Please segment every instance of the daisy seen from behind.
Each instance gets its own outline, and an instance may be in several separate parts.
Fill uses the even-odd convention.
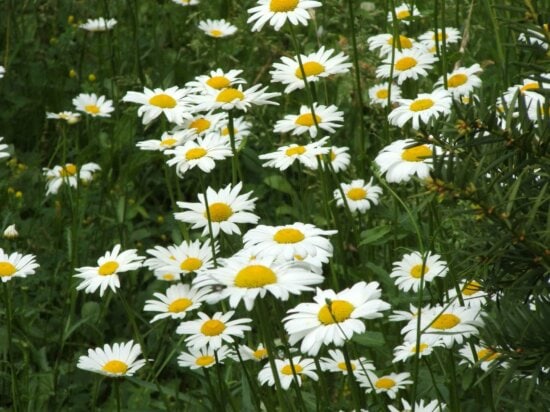
[[[366,329],[363,319],[375,319],[383,316],[381,311],[390,309],[390,305],[380,299],[381,291],[377,282],[360,282],[337,293],[330,289],[324,291],[318,288],[313,303],[302,303],[294,308],[287,311],[287,315],[283,320],[285,329],[289,336],[289,342],[292,346],[301,340],[300,350],[304,353],[315,356],[323,345],[333,344],[340,347],[356,333],[363,333]]]
[[[319,129],[329,133],[333,133],[342,126],[341,122],[344,120],[342,111],[338,111],[337,107],[333,105],[329,106],[320,105],[313,103],[313,113],[309,106],[303,105],[300,108],[300,113],[297,115],[286,115],[284,119],[276,122],[273,132],[280,133],[292,132],[292,135],[300,135],[309,131],[310,138],[316,138]]]
[[[225,345],[216,350],[206,347],[197,349],[189,348],[189,352],[181,352],[177,359],[179,367],[189,368],[192,370],[204,368],[209,368],[215,365],[216,363],[223,364],[225,359],[232,358],[233,350]]]
[[[383,79],[389,79],[391,74],[400,86],[406,79],[411,79],[415,80],[427,76],[429,71],[433,68],[433,64],[437,61],[437,58],[431,54],[426,52],[422,49],[415,48],[402,51],[396,50],[393,61],[391,56],[387,57],[376,70],[376,77]],[[392,60],[393,62],[393,74],[392,71]]]
[[[432,145],[416,143],[413,139],[405,139],[396,141],[382,149],[375,159],[375,163],[380,167],[381,173],[385,175],[386,180],[391,183],[408,182],[415,174],[419,179],[424,179],[428,177],[432,168],[432,157],[435,149]]]
[[[323,138],[305,145],[293,144],[286,146],[279,147],[275,152],[259,155],[260,160],[268,160],[261,165],[264,167],[273,167],[283,171],[287,169],[297,161],[304,165],[306,167],[312,169],[316,169],[318,164],[318,157],[328,153],[330,149],[328,147],[322,146],[327,142],[328,137]]]
[[[281,29],[284,24],[288,21],[293,25],[302,25],[307,26],[308,21],[311,17],[308,10],[319,7],[323,4],[317,1],[309,0],[258,0],[256,7],[248,8],[249,17],[246,23],[253,23],[251,31],[260,31],[267,22],[277,31]]]
[[[97,373],[111,377],[116,377],[133,376],[135,372],[144,366],[146,362],[144,359],[137,359],[141,354],[141,346],[138,344],[134,344],[133,339],[125,343],[116,343],[113,345],[104,344],[103,348],[99,347],[94,349],[88,349],[88,355],[79,356],[77,368]]]
[[[482,71],[482,70],[479,64],[477,63],[469,67],[459,67],[447,75],[447,89],[452,95],[455,100],[461,101],[461,97],[468,96],[474,92],[474,89],[481,87],[482,83],[481,79],[476,75]],[[437,88],[444,88],[444,80],[442,76],[433,86]]]
[[[445,117],[451,112],[452,100],[451,94],[446,90],[440,89],[435,90],[431,93],[421,93],[414,99],[400,99],[398,107],[392,110],[388,116],[389,123],[399,127],[403,127],[407,123],[412,120],[412,129],[419,129],[421,122],[426,125],[433,119],[437,119],[441,117]]]
[[[84,280],[76,288],[78,291],[84,289],[84,293],[94,293],[98,288],[100,291],[101,298],[108,287],[115,293],[120,286],[120,280],[118,275],[125,272],[136,270],[141,267],[141,262],[144,258],[137,255],[137,249],[131,249],[121,252],[121,244],[116,244],[111,251],[107,251],[104,256],[100,257],[97,261],[97,266],[93,267],[89,266],[76,268],[77,274],[73,276]]]
[[[188,94],[187,89],[182,89],[174,86],[166,89],[156,88],[152,90],[146,87],[142,93],[132,91],[128,91],[121,101],[139,104],[138,116],[142,118],[142,122],[145,126],[150,123],[159,116],[163,114],[169,122],[181,125],[184,120],[191,117],[191,109],[185,98]]]
[[[159,293],[154,293],[156,300],[152,299],[145,302],[144,312],[157,312],[150,322],[153,323],[158,320],[166,318],[177,319],[184,319],[187,313],[200,307],[209,291],[208,289],[202,289],[192,288],[188,285],[178,283],[167,288],[165,294]]]
[[[342,190],[346,198],[346,202],[351,212],[358,212],[363,213],[369,209],[373,205],[377,205],[379,201],[379,198],[382,193],[382,187],[372,184],[373,179],[372,177],[368,183],[367,183],[362,179],[353,180],[350,184],[343,183],[341,184]],[[337,206],[346,207],[340,190],[336,189],[334,192],[334,197],[337,203]]]
[[[63,120],[70,124],[70,125],[78,123],[79,120],[80,122],[81,115],[78,113],[73,112],[69,111],[63,111],[61,112],[55,113],[51,112],[47,112],[46,115],[47,119],[59,120]]]
[[[36,257],[32,254],[24,255],[18,252],[14,252],[10,254],[4,252],[4,250],[0,247],[0,277],[3,283],[5,283],[15,277],[25,278],[26,276],[35,274],[35,269],[39,268],[39,264],[35,262]]]
[[[391,278],[395,278],[395,283],[398,288],[405,292],[411,291],[417,292],[423,280],[425,288],[425,282],[431,282],[437,277],[445,277],[448,272],[447,264],[442,260],[440,255],[429,252],[424,256],[419,252],[414,252],[409,254],[405,254],[400,262],[393,262],[393,269],[390,275]]]
[[[117,24],[117,20],[112,18],[107,20],[102,17],[95,19],[88,19],[85,23],[78,25],[81,29],[92,32],[98,32],[107,31],[113,29],[116,24]]]
[[[270,99],[281,95],[277,92],[266,93],[268,87],[258,84],[247,89],[243,89],[242,85],[240,84],[235,87],[227,87],[220,90],[214,89],[206,89],[202,95],[196,95],[192,101],[196,102],[195,110],[200,111],[206,111],[219,109],[227,111],[234,109],[242,110],[246,112],[251,106],[262,105],[278,105],[280,104]]]
[[[274,362],[281,386],[286,391],[295,380],[294,375],[296,375],[296,383],[301,387],[303,377],[306,376],[313,380],[318,380],[314,360],[310,358],[303,358],[299,356],[292,357],[292,362],[288,359],[275,359]],[[273,374],[273,371],[269,363],[267,363],[258,374],[258,379],[261,385],[267,384],[269,386],[275,386],[275,378]]]
[[[91,94],[81,93],[72,100],[73,105],[75,106],[76,110],[80,111],[90,116],[95,117],[110,117],[114,109],[112,105],[112,100],[107,100],[105,96],[98,96],[94,93]]]
[[[340,373],[347,377],[348,373],[348,370],[343,352],[338,349],[330,349],[328,352],[330,357],[320,357],[320,362],[321,370],[336,373]],[[351,368],[354,375],[366,373],[367,370],[374,370],[375,368],[371,361],[368,361],[364,356],[357,359],[350,359]]]
[[[63,184],[67,184],[70,187],[77,188],[79,181],[86,183],[91,181],[95,173],[101,170],[101,168],[97,163],[89,162],[91,163],[86,163],[79,167],[72,163],[68,163],[63,166],[58,165],[53,167],[52,169],[47,168],[43,168],[43,173],[47,180],[46,187],[46,195],[57,194],[60,188]]]
[[[209,19],[199,22],[198,28],[204,32],[207,35],[214,38],[221,38],[230,36],[236,33],[237,27],[231,24],[224,19],[216,20]]]
[[[360,386],[366,388],[367,393],[374,391],[378,394],[384,393],[391,399],[395,399],[399,390],[404,389],[406,385],[410,385],[414,382],[408,378],[412,377],[409,372],[397,373],[392,373],[378,377],[373,371],[367,371],[367,374],[359,375],[357,376]]]

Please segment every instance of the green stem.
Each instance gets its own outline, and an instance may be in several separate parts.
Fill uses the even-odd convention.
[[[243,182],[243,175],[240,166],[238,152],[236,148],[235,140],[234,119],[232,109],[228,113],[228,128],[230,139],[231,149],[233,154],[232,163],[232,184],[236,185],[238,180],[237,175],[240,181]]]
[[[116,404],[117,412],[119,412],[121,411],[120,392],[120,382],[119,378],[115,378],[114,381],[115,394],[116,400]]]
[[[215,246],[215,239],[213,233],[212,227],[212,223],[210,209],[207,196],[207,188],[205,187],[202,175],[200,175],[200,179],[201,185],[203,191],[206,213],[208,227],[209,231],[208,236],[209,234],[211,248],[213,257],[213,261],[214,267],[217,267],[216,253]]]
[[[261,410],[261,404],[258,398],[259,388],[255,380],[252,380],[245,364],[240,353],[238,344],[235,342],[234,346],[236,354],[247,382],[249,386],[252,397],[253,402],[256,410]],[[268,408],[266,404],[268,411],[273,408]]]
[[[355,378],[354,372],[349,355],[346,344],[344,343],[342,350],[344,356],[346,368],[348,373],[348,381],[351,388],[353,398],[356,405],[356,410],[360,411],[363,403],[359,391],[357,380]]]
[[[2,282],[2,286],[4,295],[4,299],[6,307],[7,325],[7,351],[9,362],[12,401],[13,411],[16,412],[19,410],[19,399],[17,387],[17,381],[15,371],[15,361],[12,350],[12,338],[13,340],[12,332],[13,312],[11,287],[6,282]]]

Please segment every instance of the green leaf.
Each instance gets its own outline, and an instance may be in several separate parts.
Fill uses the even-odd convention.
[[[383,335],[381,332],[373,331],[368,331],[364,333],[359,335],[354,335],[352,339],[355,342],[363,346],[370,347],[379,347],[385,345],[385,340]]]
[[[375,243],[379,244],[385,241],[384,237],[391,232],[391,227],[386,225],[382,226],[378,226],[371,229],[367,229],[361,233],[361,240],[359,244],[360,246],[370,244],[375,244]]]

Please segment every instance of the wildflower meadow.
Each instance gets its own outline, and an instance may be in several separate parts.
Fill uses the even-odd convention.
[[[0,10],[0,411],[243,411],[540,412],[550,410],[550,3],[544,0],[97,0],[2,0]]]

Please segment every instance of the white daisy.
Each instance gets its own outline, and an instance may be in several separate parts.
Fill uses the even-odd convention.
[[[195,95],[192,101],[196,102],[195,111],[206,111],[220,109],[228,111],[234,109],[242,110],[246,112],[252,105],[279,105],[278,103],[271,100],[274,97],[280,96],[280,93],[266,93],[267,86],[262,88],[261,83],[244,90],[240,84],[235,87],[228,87],[220,90],[212,89],[208,89],[204,91],[204,95]]]
[[[313,139],[317,136],[318,128],[330,133],[334,133],[336,129],[342,127],[343,117],[343,111],[338,111],[337,107],[333,105],[329,106],[319,105],[313,102],[313,113],[308,105],[301,105],[299,115],[286,115],[284,119],[276,122],[274,129],[274,133],[284,133],[292,131],[292,135],[299,135],[308,132]]]
[[[336,350],[330,349],[328,352],[330,357],[321,357],[320,360],[321,370],[336,373],[340,373],[347,377],[348,371],[344,356],[341,350],[337,349]],[[368,370],[375,370],[374,365],[364,357],[361,357],[357,359],[350,359],[350,364],[354,375],[364,373]]]
[[[239,345],[238,349],[240,357],[244,361],[248,360],[252,360],[256,362],[260,362],[268,357],[267,349],[264,348],[263,344],[260,343],[255,349],[249,347],[245,345]],[[238,356],[235,356],[235,359],[238,360]]]
[[[347,201],[347,204],[352,212],[358,212],[363,213],[370,208],[372,204],[377,205],[379,201],[379,197],[382,193],[381,187],[372,184],[373,179],[371,178],[367,184],[363,179],[352,180],[351,184],[342,183],[341,186]],[[334,197],[337,203],[337,206],[346,207],[340,190],[336,189],[334,192]]]
[[[176,275],[185,275],[194,272],[204,271],[210,269],[213,265],[213,258],[210,240],[206,240],[203,244],[198,239],[192,242],[184,241],[178,245],[172,245],[165,248],[157,246],[153,249],[146,250],[153,258],[147,259],[144,264],[153,270],[157,270],[162,273],[168,273]],[[216,252],[220,251],[217,243],[215,247]]]
[[[458,43],[461,37],[460,32],[455,28],[450,27],[446,27],[445,30],[445,38],[444,38],[442,29],[438,29],[437,40],[439,43],[439,47],[443,47],[444,42],[447,46],[449,45]],[[436,35],[434,31],[428,31],[418,37],[419,41],[429,50],[435,49],[436,45]]]
[[[169,122],[181,125],[184,120],[191,117],[190,110],[190,106],[186,103],[185,98],[189,92],[185,89],[181,89],[176,86],[165,89],[157,88],[153,90],[144,87],[144,92],[142,93],[131,91],[127,92],[121,101],[135,103],[141,105],[138,110],[138,116],[142,118],[143,125],[147,125],[162,114],[164,114]]]
[[[542,97],[540,100],[532,102],[528,107],[527,114],[529,119],[534,122],[538,122],[539,120],[550,119],[550,105],[546,104]]]
[[[399,86],[394,84],[391,85],[391,90],[389,87],[389,82],[385,82],[372,86],[369,90],[369,95],[372,104],[376,104],[385,107],[388,105],[388,96],[390,96],[390,103],[396,103],[401,97],[401,90]]]
[[[339,147],[333,146],[329,149],[328,156],[324,156],[323,160],[320,164],[324,169],[326,161],[330,161],[330,164],[335,173],[340,172],[338,171],[346,170],[349,166],[351,158],[350,154],[348,152],[350,147]],[[317,170],[319,163],[308,162],[305,166],[313,170]],[[319,157],[323,156],[320,153],[318,156]]]
[[[102,169],[97,163],[90,162],[79,167],[72,163],[68,163],[63,166],[58,165],[53,167],[52,169],[47,168],[43,168],[43,173],[48,181],[46,185],[47,190],[46,195],[53,194],[57,194],[62,184],[66,184],[76,189],[79,180],[86,183],[92,180],[93,174]]]
[[[444,89],[435,90],[431,93],[421,93],[414,99],[401,99],[397,102],[401,105],[392,110],[388,116],[390,124],[400,127],[402,127],[412,119],[412,129],[419,129],[421,120],[424,124],[428,124],[432,119],[436,119],[447,116],[451,112],[452,100],[451,94]]]
[[[418,353],[418,357],[429,356],[433,351],[435,347],[442,347],[443,343],[439,336],[431,335],[421,335],[420,343],[417,347],[417,341],[412,341],[406,340],[401,344],[394,348],[393,352],[394,354],[393,363],[401,361],[405,361],[413,357]]]
[[[203,94],[208,90],[214,89],[218,91],[229,87],[233,87],[239,84],[244,84],[247,82],[238,76],[242,73],[242,70],[230,70],[226,72],[222,69],[218,68],[218,69],[211,71],[209,75],[202,75],[198,76],[192,81],[186,83],[186,87],[193,93]]]
[[[192,370],[205,368],[209,368],[215,365],[217,360],[217,364],[223,364],[226,358],[231,358],[233,351],[234,350],[224,345],[215,350],[211,348],[198,348],[200,349],[189,348],[189,353],[185,352],[181,352],[177,359],[180,367],[190,368]]]
[[[433,400],[426,404],[424,404],[425,400],[421,400],[415,403],[413,408],[405,399],[401,399],[402,408],[397,408],[391,405],[388,405],[390,412],[411,412],[413,409],[416,412],[442,412],[446,409],[446,404],[442,403],[437,400]]]
[[[337,293],[330,289],[324,291],[318,288],[314,298],[315,303],[302,303],[294,308],[287,311],[288,315],[283,320],[285,329],[289,336],[289,343],[293,345],[302,340],[300,351],[315,356],[323,345],[333,344],[340,347],[347,341],[351,339],[354,333],[364,333],[366,324],[360,319],[373,319],[383,317],[381,311],[390,309],[390,305],[379,299],[381,291],[377,282],[360,282],[349,288],[345,289]]]
[[[393,269],[390,275],[391,278],[395,278],[395,283],[399,290],[406,292],[410,291],[417,292],[420,286],[421,281],[427,282],[431,282],[437,277],[445,277],[448,272],[448,268],[446,262],[442,261],[440,255],[428,253],[425,257],[419,252],[414,252],[409,254],[405,254],[400,262],[393,262]]]
[[[252,32],[261,30],[267,22],[277,31],[285,24],[287,20],[293,25],[307,25],[307,22],[311,17],[308,10],[319,7],[323,4],[319,2],[311,0],[258,0],[257,6],[248,9],[249,16],[247,23],[254,23],[251,29]]]
[[[460,98],[464,96],[469,96],[473,92],[475,88],[480,88],[482,83],[480,78],[476,75],[482,71],[482,70],[479,64],[476,63],[468,68],[464,67],[457,68],[447,75],[447,89],[452,95],[455,100],[461,100]],[[443,77],[441,77],[433,86],[437,88],[444,88],[444,81]]]
[[[332,56],[335,51],[332,49],[325,50],[323,45],[318,51],[307,55],[300,55],[307,82],[315,82],[327,77],[337,74],[347,73],[352,65],[351,63],[347,62],[348,58],[342,53]],[[291,58],[283,56],[280,63],[273,63],[274,70],[270,72],[273,82],[278,82],[287,85],[284,91],[286,93],[292,92],[293,90],[305,88],[303,74],[298,61],[297,57]]]
[[[78,113],[73,112],[69,111],[63,111],[58,113],[48,112],[46,114],[48,119],[60,120],[64,120],[69,124],[73,124],[77,123],[80,119],[81,115]]]
[[[158,151],[165,152],[176,147],[184,144],[190,140],[194,139],[196,135],[193,131],[189,130],[178,130],[180,131],[164,132],[160,139],[154,139],[137,142],[136,146],[142,150],[147,151]]]
[[[173,0],[171,1],[182,6],[190,6],[197,5],[201,2],[198,0]]]
[[[6,144],[1,143],[2,142],[4,138],[0,136],[0,159],[10,157],[10,155],[7,149],[8,149],[8,145]]]
[[[421,179],[427,178],[432,168],[432,156],[435,149],[432,145],[422,144],[418,144],[412,139],[406,139],[396,141],[382,149],[375,159],[375,163],[379,166],[387,181],[396,183],[409,181],[413,175],[417,175]]]
[[[158,312],[150,322],[152,323],[158,320],[170,317],[173,319],[184,319],[187,313],[200,307],[201,303],[210,290],[204,289],[190,288],[189,285],[179,283],[171,286],[167,289],[165,294],[159,293],[153,293],[158,300],[147,300],[143,311],[154,312]]]
[[[0,79],[2,79],[3,78],[5,73],[5,69],[4,67],[0,65]]]
[[[248,318],[229,320],[233,317],[234,311],[229,311],[225,313],[217,312],[211,317],[202,312],[198,313],[199,320],[181,322],[177,329],[176,333],[183,335],[190,335],[185,340],[188,347],[194,349],[209,348],[215,350],[222,347],[223,341],[230,344],[234,342],[234,337],[243,338],[245,331],[251,331],[251,326],[245,324],[253,322]]]
[[[205,21],[200,21],[198,28],[204,32],[209,36],[215,38],[221,38],[230,36],[236,33],[237,27],[231,24],[223,19],[217,20],[208,19]]]
[[[209,133],[214,133],[218,130],[222,123],[227,122],[227,114],[224,112],[220,113],[212,113],[193,115],[190,119],[186,119],[181,127],[187,130],[195,135],[202,136]]]
[[[478,307],[482,306],[486,303],[487,299],[487,294],[480,283],[475,280],[468,281],[462,281],[459,286],[464,306],[471,307]],[[457,292],[455,288],[448,290],[449,302],[459,303],[457,296]]]
[[[387,394],[390,399],[395,399],[399,390],[405,388],[405,385],[409,385],[413,383],[413,381],[409,379],[411,375],[407,372],[399,373],[392,373],[379,377],[373,371],[367,371],[367,375],[358,375],[357,379],[360,385],[365,388],[367,393],[374,391],[378,394],[383,393]]]
[[[112,18],[106,21],[103,17],[96,19],[89,19],[84,23],[79,25],[79,28],[92,32],[98,32],[107,31],[113,29],[117,22],[116,20]]]
[[[6,239],[10,240],[17,239],[19,236],[19,234],[16,228],[16,225],[14,224],[10,224],[12,225],[7,226],[3,232],[3,237]]]
[[[82,267],[74,269],[79,273],[73,276],[84,280],[75,288],[78,290],[84,289],[85,293],[94,293],[99,287],[101,298],[108,287],[115,293],[120,286],[120,282],[118,274],[130,271],[136,270],[141,267],[141,262],[144,258],[137,255],[136,249],[130,249],[120,253],[121,245],[117,243],[111,252],[106,252],[104,256],[97,259],[97,267]]]
[[[107,100],[105,96],[98,97],[95,93],[90,94],[82,93],[75,97],[72,101],[73,105],[75,106],[76,110],[83,112],[93,117],[111,117],[110,113],[114,111],[111,100]]]
[[[427,76],[429,71],[433,68],[433,64],[437,61],[437,58],[431,54],[426,52],[422,49],[415,48],[415,49],[396,50],[393,62],[393,74],[392,71],[392,56],[387,57],[376,70],[376,77],[383,79],[389,79],[390,73],[400,86],[408,78],[415,80]]]
[[[26,255],[16,252],[9,254],[5,253],[1,247],[0,250],[0,278],[4,283],[15,277],[24,277],[35,274],[35,269],[39,267],[39,264],[35,262],[36,257],[31,254]]]
[[[404,24],[409,25],[411,20],[416,17],[422,17],[418,9],[415,5],[411,8],[407,3],[403,3],[395,8],[395,15],[397,20],[404,23]],[[393,13],[389,10],[387,17],[387,22],[393,22]]]
[[[220,230],[229,235],[235,233],[240,234],[241,232],[237,224],[240,223],[250,223],[255,224],[259,220],[258,216],[249,212],[254,210],[256,198],[250,198],[252,191],[242,195],[238,195],[242,188],[242,182],[240,182],[232,188],[230,184],[218,192],[209,187],[206,192],[208,204],[208,211],[207,213],[204,194],[198,194],[199,203],[181,202],[177,202],[178,206],[186,211],[173,214],[175,219],[188,223],[193,223],[192,229],[204,227],[203,236],[209,233],[208,214],[210,215],[210,220],[214,237],[218,236]]]
[[[531,106],[544,105],[544,96],[539,93],[541,89],[550,90],[550,73],[542,76],[539,80],[527,78],[528,79],[523,79],[521,83],[509,87],[503,95],[504,101],[508,108],[518,108],[518,100],[520,96],[524,98],[525,106],[529,109]]]
[[[277,226],[270,226],[260,225],[246,233],[243,238],[244,246],[245,249],[252,248],[250,252],[259,257],[266,256],[275,256],[286,260],[290,260],[295,256],[299,256],[302,258],[309,256],[316,256],[320,253],[328,258],[332,256],[333,248],[331,242],[324,236],[329,236],[334,234],[338,231],[332,230],[323,230],[318,228],[313,225],[297,222],[291,225]]]
[[[498,359],[503,355],[495,349],[491,348],[484,344],[480,345],[474,345],[476,353],[475,359],[470,345],[464,345],[459,351],[460,355],[464,358],[459,364],[468,364],[471,366],[476,366],[480,367],[484,371],[488,371],[491,366],[498,362]]]
[[[295,161],[298,161],[306,167],[313,169],[317,169],[318,156],[328,153],[330,149],[323,146],[327,141],[329,137],[325,137],[317,141],[304,145],[293,144],[286,146],[279,147],[275,152],[259,155],[259,159],[263,160],[267,160],[267,162],[263,163],[263,167],[273,167],[283,171],[290,167]]]
[[[403,35],[399,35],[399,38],[395,40],[395,45],[394,42],[394,38],[392,34],[379,34],[374,36],[367,38],[367,43],[371,52],[379,49],[379,53],[380,57],[384,57],[392,54],[392,50],[395,48],[396,50],[411,49],[417,45],[416,41],[414,39],[407,37]]]
[[[115,343],[112,347],[106,343],[103,348],[99,347],[94,349],[88,349],[88,355],[79,356],[77,367],[81,369],[97,373],[111,377],[133,376],[135,372],[145,365],[146,361],[142,359],[136,360],[141,354],[141,348],[139,344],[134,344],[133,339],[125,343]]]
[[[296,383],[301,387],[303,376],[306,376],[316,381],[318,380],[314,360],[310,358],[303,358],[300,356],[296,356],[292,358],[292,364],[289,359],[276,359],[274,360],[276,369],[278,374],[282,389],[287,390],[295,379],[293,375],[296,375]],[[258,379],[261,385],[267,384],[269,386],[275,386],[275,379],[270,364],[267,362],[258,375]]]
[[[199,167],[203,172],[208,173],[212,171],[215,167],[215,162],[233,156],[233,154],[227,140],[216,134],[207,134],[206,136],[200,137],[196,140],[189,141],[182,145],[165,151],[165,155],[174,156],[165,162],[170,166],[175,166],[177,174],[180,178],[189,170],[195,167]]]
[[[409,311],[394,310],[390,316],[389,314],[388,320],[391,322],[409,321],[416,318],[427,310],[431,309],[431,305],[427,305],[420,310],[411,303],[409,306]]]
[[[528,29],[526,33],[521,33],[518,37],[519,42],[533,46],[541,47],[544,51],[549,49],[549,43],[545,35],[545,31],[547,33],[550,31],[548,23],[544,23],[541,29],[536,30]]]
[[[251,131],[252,123],[247,121],[243,117],[233,118],[233,129],[235,140],[236,147],[240,146],[244,138],[250,135]],[[220,135],[229,141],[230,135],[227,119],[221,122],[221,126],[219,131]]]

